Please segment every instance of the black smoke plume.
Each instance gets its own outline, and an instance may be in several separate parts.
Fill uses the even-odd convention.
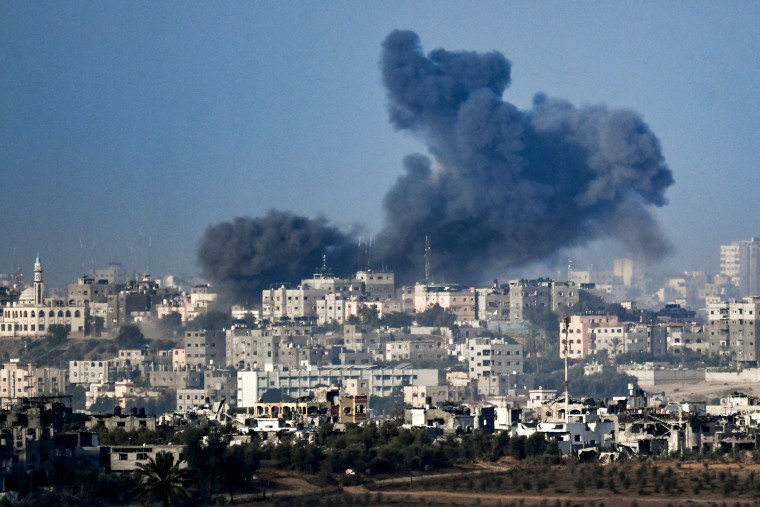
[[[649,209],[666,204],[665,191],[674,181],[662,154],[659,141],[639,115],[629,110],[614,110],[602,105],[576,108],[568,102],[537,94],[531,110],[523,111],[501,98],[511,80],[511,63],[500,53],[449,52],[440,48],[424,55],[418,36],[410,31],[393,31],[382,44],[381,68],[391,123],[398,130],[410,132],[424,142],[431,157],[413,154],[404,160],[404,172],[384,198],[384,226],[373,242],[373,258],[396,271],[398,281],[409,282],[422,278],[424,239],[429,236],[434,254],[432,259],[435,278],[453,281],[486,279],[504,269],[551,257],[563,248],[582,246],[593,239],[614,238],[630,251],[651,258],[659,258],[671,249]],[[244,294],[244,287],[256,287],[310,270],[326,245],[345,252],[355,239],[323,221],[272,213],[263,219],[239,219],[233,224],[220,224],[209,229],[203,239],[200,258],[204,270],[213,280],[230,282]],[[290,249],[293,242],[274,217],[281,216],[310,225],[308,247]],[[230,252],[221,259],[209,252]],[[263,243],[277,245],[271,250],[258,246]],[[268,230],[269,225],[277,226],[276,234]]]
[[[349,235],[330,225],[322,218],[313,219],[295,215],[289,212],[270,210],[265,216],[254,218],[237,218],[230,222],[224,222],[208,227],[203,236],[198,253],[198,258],[205,274],[219,286],[222,297],[221,306],[237,303],[252,303],[260,301],[263,289],[282,284],[297,283],[323,269],[323,255],[327,255],[331,265],[341,266],[356,265],[350,263],[349,255],[355,255],[355,249]]]

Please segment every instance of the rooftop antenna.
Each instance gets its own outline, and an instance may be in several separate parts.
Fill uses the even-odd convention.
[[[572,259],[568,257],[567,272],[568,281],[571,281],[572,279]]]
[[[430,261],[431,253],[431,249],[429,240],[429,236],[425,235],[425,248],[424,252],[425,266],[425,281],[426,285],[430,285],[431,275]]]
[[[149,235],[148,241],[147,262],[147,274],[150,275],[151,273],[151,256],[152,240],[152,236]]]
[[[321,270],[322,274],[326,274],[328,270],[327,269],[327,255],[325,254],[323,254],[322,259],[322,266]]]

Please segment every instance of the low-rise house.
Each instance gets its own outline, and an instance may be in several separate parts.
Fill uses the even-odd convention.
[[[132,472],[137,470],[137,465],[143,463],[147,463],[149,459],[155,459],[157,454],[161,452],[167,452],[173,455],[175,463],[180,462],[180,468],[187,468],[187,464],[183,459],[184,446],[176,445],[142,445],[138,446],[100,446],[100,459],[101,467],[107,472]]]
[[[477,429],[492,434],[495,430],[495,411],[492,405],[457,405],[455,406],[445,406],[438,408],[409,408],[404,410],[404,421],[406,426],[429,428],[438,430],[445,434],[459,435],[471,433]]]
[[[156,427],[156,419],[154,415],[146,415],[144,408],[134,408],[127,412],[122,410],[121,407],[116,407],[112,414],[94,414],[89,417],[86,423],[85,427],[90,430],[97,430],[101,427],[111,431],[122,428],[125,432],[143,430],[155,431]]]

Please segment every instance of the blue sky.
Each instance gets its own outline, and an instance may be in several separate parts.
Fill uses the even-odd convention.
[[[0,5],[0,182],[0,273],[19,265],[28,277],[35,254],[45,259],[46,279],[60,285],[86,270],[115,260],[142,271],[149,263],[154,274],[197,272],[196,247],[206,226],[241,216],[257,216],[274,207],[310,216],[322,214],[339,225],[363,224],[369,231],[380,229],[382,196],[399,176],[404,155],[425,151],[424,145],[389,126],[378,63],[382,39],[395,28],[416,30],[426,51],[441,47],[451,50],[499,51],[512,61],[512,84],[503,97],[522,109],[529,108],[534,93],[543,92],[579,105],[600,103],[637,110],[659,138],[676,183],[667,193],[669,204],[656,213],[677,252],[656,269],[717,271],[719,244],[760,234],[760,113],[760,2],[215,2],[21,2],[1,0]]]

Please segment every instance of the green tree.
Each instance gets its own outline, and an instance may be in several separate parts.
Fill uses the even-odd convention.
[[[135,349],[140,348],[147,344],[147,340],[137,325],[132,324],[128,324],[121,327],[117,335],[116,340],[118,346],[123,349]]]
[[[610,342],[611,347],[612,345],[612,357],[616,357],[619,349],[622,344],[622,339],[616,336]]]
[[[383,316],[380,323],[382,326],[386,326],[392,328],[403,328],[408,327],[412,325],[413,319],[411,315],[406,313],[400,312],[393,312]]]
[[[172,312],[162,317],[159,321],[159,325],[162,331],[169,334],[174,335],[181,330],[182,326],[182,320],[181,315],[177,312]]]
[[[416,319],[418,325],[426,327],[450,327],[454,325],[455,319],[454,315],[450,312],[442,307],[438,304],[437,304],[423,312],[417,314]]]
[[[233,503],[233,495],[234,491],[243,487],[250,479],[252,475],[259,466],[259,461],[257,451],[257,445],[251,443],[231,446],[226,449],[224,455],[222,464],[223,478],[223,483],[229,494],[231,503]]]
[[[70,331],[70,326],[59,324],[51,324],[48,328],[48,333],[47,338],[49,345],[56,346],[65,343],[68,338]]]
[[[138,463],[137,468],[137,474],[142,479],[136,489],[137,493],[146,500],[159,500],[164,507],[169,506],[171,499],[180,495],[189,498],[189,494],[182,484],[189,475],[186,469],[181,468],[182,459],[175,463],[173,453],[161,451],[153,458],[149,458],[148,463]]]
[[[377,327],[380,321],[378,309],[374,306],[366,305],[361,305],[357,311],[358,317],[361,323],[368,326],[373,327]]]
[[[523,314],[524,320],[528,321],[531,327],[543,331],[545,337],[558,337],[560,332],[560,317],[549,309],[545,307],[529,307],[524,310]]]

